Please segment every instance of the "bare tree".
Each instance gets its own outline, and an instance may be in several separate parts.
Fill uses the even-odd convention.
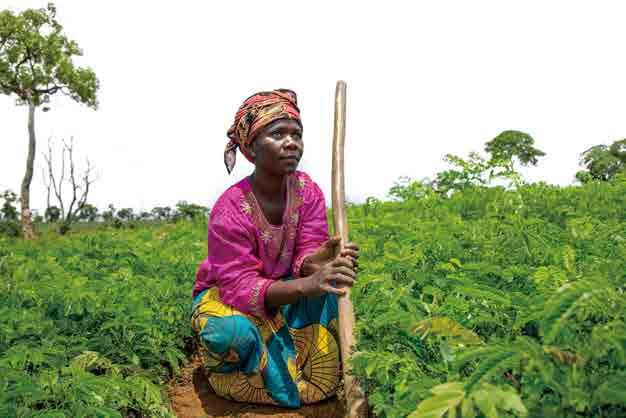
[[[52,156],[51,139],[49,136],[48,141],[48,155],[46,160],[48,164],[48,172],[47,176],[45,168],[42,168],[42,174],[43,182],[47,192],[46,195],[46,211],[48,211],[52,205],[51,204],[51,198],[52,176],[53,172],[51,168],[52,160]],[[43,158],[46,158],[45,154]]]
[[[47,200],[48,208],[50,208],[51,191],[53,192],[58,202],[58,207],[60,211],[60,222],[59,233],[64,234],[70,229],[71,225],[79,218],[78,214],[86,204],[90,188],[94,181],[94,168],[89,159],[86,159],[86,169],[78,176],[74,158],[74,140],[72,136],[69,143],[62,139],[61,159],[60,164],[60,173],[55,174],[51,140],[48,141],[48,154],[44,156],[47,166],[48,173],[43,172],[44,182],[48,192]],[[68,185],[71,191],[69,205],[66,205],[67,200],[63,192],[64,185]]]

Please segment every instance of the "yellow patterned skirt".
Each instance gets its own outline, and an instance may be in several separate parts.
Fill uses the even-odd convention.
[[[197,295],[193,301],[192,324],[202,343],[202,354],[209,382],[218,395],[231,400],[250,403],[271,404],[295,408],[322,400],[334,394],[340,380],[340,357],[337,332],[337,295],[328,294],[314,298],[302,298],[295,304],[282,306],[274,318],[267,320],[243,313],[220,302],[218,288],[210,288]]]

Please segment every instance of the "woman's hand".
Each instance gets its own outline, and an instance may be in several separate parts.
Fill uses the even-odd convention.
[[[347,258],[352,261],[355,272],[358,265],[359,249],[358,245],[350,242],[346,244],[338,255],[339,246],[341,245],[341,238],[338,236],[334,236],[327,241],[315,252],[306,258],[301,268],[301,276],[306,277],[320,270],[322,266],[334,260],[337,256]]]
[[[265,298],[265,302],[270,308],[295,303],[300,297],[314,297],[329,293],[344,295],[348,288],[352,287],[356,279],[357,261],[359,254],[359,247],[355,244],[349,242],[337,257],[329,251],[337,250],[341,240],[337,237],[333,237],[315,253],[316,265],[309,261],[310,271],[305,271],[306,263],[301,266],[301,278],[295,280],[277,281],[268,287]],[[326,261],[326,257],[331,258]],[[323,257],[324,254],[330,254]]]
[[[321,266],[316,272],[309,276],[302,279],[304,282],[304,288],[303,290],[304,296],[311,297],[319,296],[325,293],[332,293],[343,296],[346,292],[346,287],[352,287],[356,278],[353,261],[346,257],[337,257],[337,258]],[[334,283],[337,287],[333,287]]]
[[[355,269],[358,267],[358,263],[359,253],[360,250],[357,244],[348,241],[340,253],[340,257],[346,257],[352,261]]]

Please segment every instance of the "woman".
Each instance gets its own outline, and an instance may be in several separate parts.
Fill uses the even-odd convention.
[[[225,191],[212,208],[208,233],[208,256],[199,267],[193,293],[192,325],[201,338],[205,366],[210,384],[218,395],[238,401],[295,407],[324,399],[335,393],[339,381],[340,365],[337,332],[337,297],[354,284],[359,247],[349,242],[336,258],[337,237],[329,240],[324,195],[306,173],[295,170],[303,153],[302,126],[295,92],[282,89],[256,94],[245,100],[228,132],[229,140],[223,158],[230,174],[235,163],[237,149],[256,166],[254,172]]]

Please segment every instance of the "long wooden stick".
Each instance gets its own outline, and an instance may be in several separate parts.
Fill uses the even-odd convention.
[[[332,159],[332,201],[334,228],[335,234],[341,236],[341,248],[348,242],[348,226],[345,205],[344,160],[346,97],[346,82],[338,81],[336,86]],[[362,418],[368,416],[368,406],[364,393],[356,379],[350,372],[348,364],[352,349],[355,343],[354,332],[355,317],[349,294],[349,288],[347,293],[339,298],[338,302],[339,318],[339,333],[345,392],[347,407],[347,417],[354,418]]]

